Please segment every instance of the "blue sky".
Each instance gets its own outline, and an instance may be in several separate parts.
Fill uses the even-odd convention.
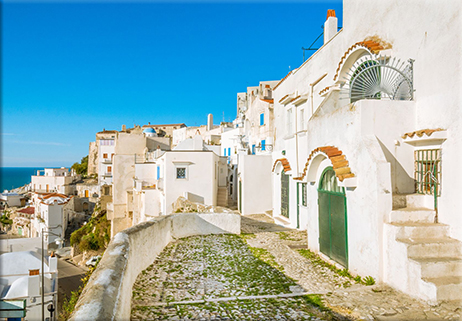
[[[139,2],[110,1],[93,3],[75,0],[67,3],[58,1],[2,2],[2,167],[69,166],[88,154],[88,143],[95,140],[95,133],[104,129],[120,129],[122,125],[144,124],[185,123],[189,126],[205,124],[207,114],[212,112],[216,124],[223,120],[233,121],[236,111],[236,94],[264,80],[280,80],[288,71],[301,65],[303,58],[301,47],[308,47],[322,31],[328,9],[334,9],[342,26],[342,2],[307,1],[277,2],[273,1],[197,2],[192,1],[174,2],[143,1]]]

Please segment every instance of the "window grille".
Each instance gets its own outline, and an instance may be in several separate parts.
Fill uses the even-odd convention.
[[[307,206],[307,183],[302,183],[302,204],[303,206]]]
[[[440,196],[441,192],[441,149],[429,149],[425,150],[415,150],[415,174],[416,192],[421,194],[434,195],[434,188],[436,187],[437,196]]]
[[[186,168],[179,168],[175,169],[177,170],[177,179],[185,179],[186,177]]]

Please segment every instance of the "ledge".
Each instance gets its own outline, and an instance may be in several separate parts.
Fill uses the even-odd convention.
[[[445,130],[437,130],[439,131],[434,131],[429,134],[423,133],[419,138],[419,134],[412,135],[412,137],[407,134],[403,137],[403,142],[411,145],[417,147],[422,146],[435,145],[439,145],[443,143],[447,138],[447,131]]]

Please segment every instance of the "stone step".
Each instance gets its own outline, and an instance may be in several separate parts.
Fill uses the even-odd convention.
[[[394,194],[392,198],[392,205],[393,210],[404,208],[406,207],[406,194]]]
[[[430,209],[422,208],[404,208],[397,210],[393,210],[389,213],[388,218],[388,223],[398,223],[413,222],[430,223],[434,223],[435,211]]]
[[[412,194],[408,194],[410,195],[406,195],[406,207],[411,208],[423,208],[434,209],[434,199],[432,195]]]
[[[415,239],[407,238],[397,238],[396,241],[404,243],[408,245],[408,257],[430,258],[431,257],[453,257],[462,256],[462,243],[457,240],[447,237],[442,238],[438,238],[434,239],[428,238],[413,238]]]
[[[434,199],[432,195],[412,194],[394,194],[392,199],[393,199],[392,207],[393,205],[393,210],[397,209],[408,208],[421,208],[434,209]]]
[[[275,222],[275,224],[276,224],[284,226],[288,226],[290,225],[290,221],[289,219],[282,216],[273,216],[273,218]]]
[[[400,223],[391,223],[391,225],[401,228],[398,234],[398,238],[437,238],[444,237],[448,236],[449,226],[445,224],[437,223],[430,223],[408,222],[404,222]]]
[[[451,276],[462,276],[462,257],[409,257],[409,259],[413,260],[419,263],[421,267],[421,273],[422,277],[427,278],[433,278]]]
[[[423,278],[424,282],[432,283],[436,286],[437,290],[437,301],[449,301],[460,300],[462,291],[462,276],[445,276],[447,277],[427,278]]]

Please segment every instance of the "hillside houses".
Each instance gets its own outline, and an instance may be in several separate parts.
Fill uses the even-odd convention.
[[[232,125],[224,125],[221,130],[210,122],[206,126],[178,128],[171,133],[175,147],[148,145],[150,133],[136,127],[131,133],[115,132],[111,182],[100,180],[112,196],[108,209],[113,225],[113,233],[152,217],[171,213],[173,203],[179,195],[210,205],[219,205],[220,195],[225,189],[227,206],[237,206],[242,214],[268,213],[278,224],[307,231],[309,248],[331,262],[360,275],[369,275],[411,295],[432,302],[456,299],[462,288],[462,225],[458,214],[462,201],[456,196],[458,178],[456,160],[461,157],[462,144],[458,136],[462,117],[460,104],[461,68],[459,53],[462,42],[457,32],[460,22],[451,17],[462,8],[425,3],[418,6],[406,2],[398,7],[389,2],[368,2],[352,0],[344,2],[343,28],[339,29],[335,12],[329,9],[324,27],[324,44],[310,58],[279,81],[263,81],[237,96],[237,116]],[[404,28],[396,21],[405,21],[412,27]],[[436,12],[437,19],[430,18]]]

